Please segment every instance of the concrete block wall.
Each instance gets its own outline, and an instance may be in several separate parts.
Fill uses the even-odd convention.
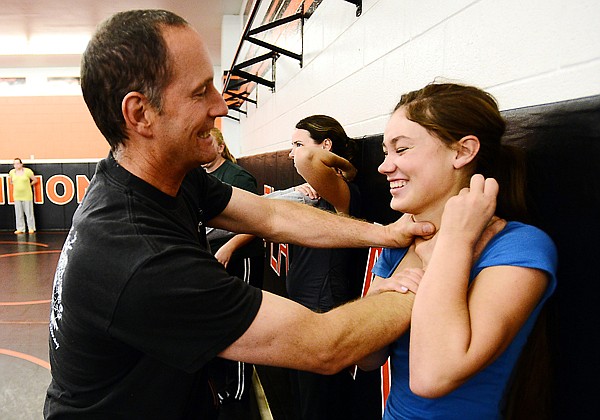
[[[324,0],[304,25],[304,64],[302,69],[295,60],[281,55],[276,64],[276,92],[260,86],[253,95],[258,98],[258,105],[247,104],[248,116],[241,115],[241,122],[227,122],[224,126],[225,136],[241,157],[290,148],[290,137],[296,122],[307,115],[321,113],[332,115],[344,125],[350,135],[355,137],[383,132],[389,113],[403,92],[421,87],[437,78],[478,85],[496,96],[503,110],[600,94],[600,2],[593,0],[531,0],[527,1],[507,0],[499,2],[494,0],[364,0],[361,17],[355,17],[356,7],[345,0]]]

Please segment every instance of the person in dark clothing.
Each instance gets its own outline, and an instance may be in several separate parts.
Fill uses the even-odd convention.
[[[237,361],[233,361],[217,358],[212,366],[213,376],[217,393],[221,407],[218,420],[247,420],[253,417],[251,400],[254,396],[252,387],[253,365]],[[253,193],[257,193],[257,183],[253,175],[237,164],[236,160],[229,150],[220,130],[216,127],[210,130],[215,152],[215,159],[206,164],[202,165],[208,173],[225,183]],[[243,280],[255,287],[262,288],[264,269],[264,243],[262,239],[254,237],[251,241],[233,253],[224,261],[217,258],[225,267],[228,273]],[[237,234],[223,229],[207,228],[207,236],[212,253],[216,256],[222,246]]]
[[[309,196],[318,200],[317,207],[323,210],[359,218],[363,215],[359,188],[352,182],[357,172],[352,162],[355,154],[356,145],[336,119],[326,115],[313,115],[300,120],[296,125],[292,137],[292,148],[289,155],[297,171],[308,183],[298,188]],[[366,258],[365,250],[344,248],[313,248],[291,244],[290,249],[290,263],[286,278],[286,286],[289,298],[316,312],[326,312],[344,303],[359,297]],[[325,375],[293,369],[290,373],[292,393],[299,417],[304,420],[330,419],[335,417],[351,419],[354,411],[354,381],[349,371],[344,370],[334,375]]]

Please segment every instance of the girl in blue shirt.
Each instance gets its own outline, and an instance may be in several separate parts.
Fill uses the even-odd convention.
[[[416,221],[426,220],[435,224],[437,233],[428,240],[416,240],[409,248],[384,250],[373,271],[380,278],[410,276],[419,278],[417,295],[406,293],[406,306],[412,309],[410,330],[391,346],[363,360],[360,367],[370,369],[378,367],[391,357],[392,384],[383,419],[500,419],[505,391],[514,367],[544,302],[556,287],[556,249],[550,238],[541,230],[521,222],[526,216],[523,169],[516,152],[500,142],[505,126],[494,98],[487,93],[474,87],[443,83],[430,85],[402,96],[385,129],[383,144],[385,159],[378,169],[390,183],[391,207]],[[485,219],[479,215],[482,203],[488,209]]]

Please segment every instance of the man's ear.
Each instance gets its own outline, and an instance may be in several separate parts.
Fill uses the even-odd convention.
[[[153,109],[150,105],[146,96],[138,92],[130,92],[122,99],[122,111],[127,129],[131,130],[145,137],[148,137],[152,135],[151,126],[151,121]]]
[[[453,164],[455,169],[461,168],[469,164],[476,156],[478,152],[480,147],[480,143],[478,138],[473,135],[467,135],[462,138],[457,142],[456,147],[456,155]]]
[[[331,151],[333,146],[332,141],[328,138],[326,138],[322,143],[323,150],[324,149],[328,151]]]

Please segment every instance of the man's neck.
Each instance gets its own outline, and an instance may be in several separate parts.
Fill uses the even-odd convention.
[[[168,195],[174,197],[176,196],[187,172],[181,170],[177,171],[173,170],[178,165],[172,165],[167,162],[159,162],[155,159],[131,150],[120,149],[112,152],[112,154],[117,163],[132,174],[141,179]],[[172,168],[167,170],[164,168]]]

